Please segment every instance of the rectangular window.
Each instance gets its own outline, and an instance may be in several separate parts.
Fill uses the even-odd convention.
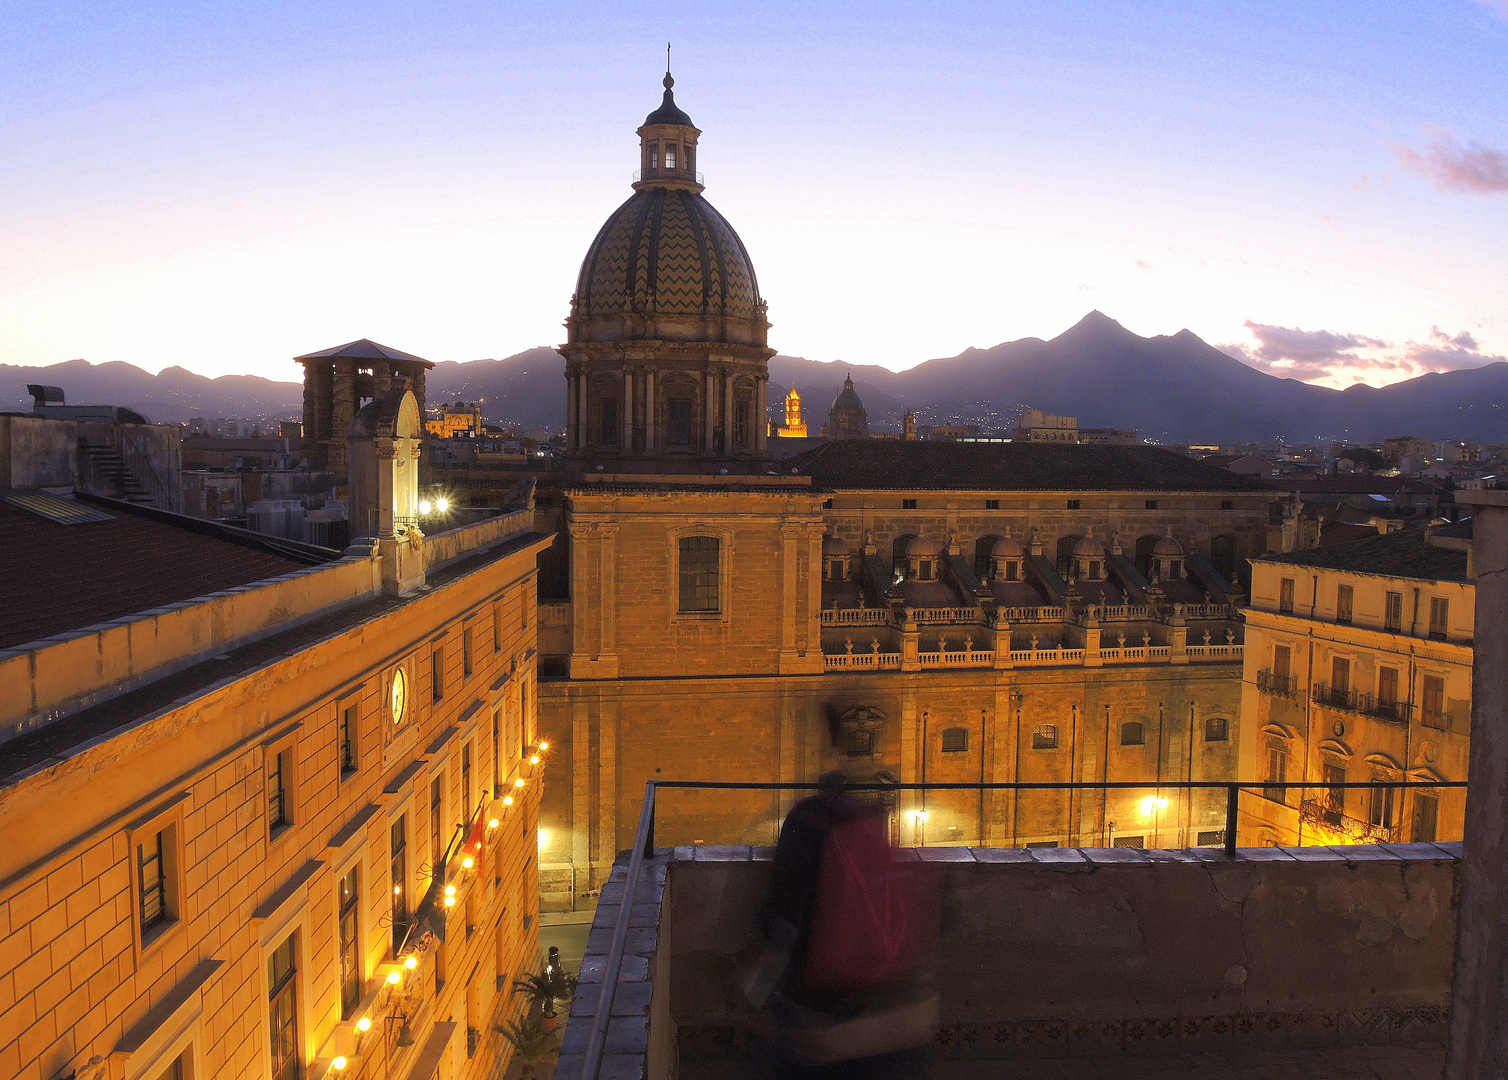
[[[502,613],[501,604],[494,604],[492,613],[493,635],[493,647],[495,653],[501,651],[502,643]]]
[[[1448,726],[1445,708],[1445,679],[1439,676],[1424,675],[1422,682],[1422,722],[1426,726],[1443,730]]]
[[[470,677],[473,671],[473,650],[474,636],[472,627],[468,626],[463,629],[462,639],[463,649],[463,677]]]
[[[462,746],[462,758],[461,769],[463,802],[462,817],[463,821],[469,816],[472,806],[472,791],[471,787],[472,765],[472,744],[468,742]]]
[[[663,145],[664,161],[664,167],[667,169],[676,169],[676,163],[677,145],[672,143],[667,143]]]
[[[666,411],[667,445],[673,447],[690,447],[692,443],[692,400],[673,398],[667,400]]]
[[[1000,506],[1000,499],[985,499],[985,510],[999,510]]]
[[[340,770],[343,778],[357,772],[357,738],[358,730],[357,709],[354,704],[341,709],[339,724],[339,750]]]
[[[1447,598],[1441,597],[1432,597],[1430,603],[1430,612],[1429,635],[1433,640],[1446,640],[1448,633],[1449,602]]]
[[[659,148],[658,144],[651,144],[649,149],[650,163],[650,169],[659,169]]]
[[[499,710],[494,709],[492,713],[492,740],[493,774],[492,797],[496,798],[501,797],[501,777],[502,751],[500,741],[500,721]]]
[[[1224,830],[1219,830],[1199,831],[1197,835],[1197,846],[1204,847],[1224,846]]]
[[[917,500],[913,498],[902,498],[902,509],[912,510],[917,509]]]
[[[679,543],[679,610],[683,612],[719,612],[719,580],[720,542],[716,537],[694,536],[680,538]]]
[[[1291,676],[1291,647],[1283,645],[1274,645],[1273,672],[1275,679],[1282,680],[1281,684],[1286,686],[1286,682]]]
[[[602,446],[618,446],[620,440],[618,402],[617,398],[603,398],[600,402],[600,418],[601,422],[599,442]]]
[[[443,793],[443,777],[437,777],[431,781],[430,800],[431,844],[431,866],[435,875],[440,872],[441,858],[443,854],[442,841],[443,817],[442,809]]]
[[[1081,500],[1077,499],[1067,500],[1066,507],[1069,510],[1079,510],[1081,507]]]
[[[1234,505],[1233,500],[1221,500],[1221,511],[1230,511],[1234,509]]]
[[[1331,692],[1338,698],[1342,698],[1349,692],[1351,667],[1349,659],[1338,657],[1333,657],[1332,664]]]
[[[163,1072],[159,1074],[156,1080],[184,1080],[183,1063],[181,1055],[173,1061]]]
[[[1158,509],[1158,500],[1145,500],[1145,510],[1154,511]]]
[[[1135,835],[1133,836],[1121,836],[1115,837],[1112,841],[1113,848],[1122,848],[1143,849],[1145,846],[1145,835]]]
[[[1402,607],[1403,597],[1401,592],[1386,592],[1385,597],[1385,630],[1392,632],[1401,632],[1402,616]]]
[[[1286,783],[1287,750],[1282,741],[1277,739],[1269,739],[1267,745],[1267,783],[1282,785]],[[1281,787],[1263,788],[1263,797],[1279,803],[1286,803],[1286,787]]]
[[[361,998],[361,977],[358,938],[358,869],[354,867],[340,879],[338,891],[339,945],[342,1010],[342,1019],[349,1019]]]
[[[1341,584],[1337,586],[1336,622],[1342,624],[1350,624],[1353,619],[1353,612],[1354,590],[1351,585]]]
[[[268,961],[269,1023],[273,1080],[297,1080],[299,1073],[299,1061],[296,1012],[296,934],[292,934],[273,952]]]
[[[397,957],[404,943],[408,926],[407,873],[406,815],[400,815],[390,828],[390,855],[391,919],[393,938],[393,956]]]
[[[874,751],[873,731],[860,729],[848,732],[846,740],[847,755],[851,757],[872,756]]]
[[[1219,717],[1209,717],[1205,723],[1205,742],[1228,742],[1228,734],[1229,722],[1227,718]]]
[[[140,905],[140,928],[143,939],[153,929],[167,921],[169,915],[167,903],[167,878],[164,848],[165,836],[164,831],[157,831],[146,843],[137,845],[137,856]]]
[[[1034,729],[1032,739],[1032,749],[1053,749],[1058,747],[1058,731],[1056,725],[1041,725]]]
[[[1439,802],[1437,795],[1418,792],[1415,797],[1412,838],[1414,843],[1431,842],[1436,840]]]
[[[432,699],[437,702],[444,699],[444,671],[443,646],[435,645],[432,654]]]
[[[747,402],[740,401],[735,403],[733,432],[735,445],[741,447],[749,447],[749,425],[748,421],[749,407]]]
[[[1327,763],[1323,767],[1323,781],[1331,786],[1325,789],[1325,803],[1322,813],[1322,817],[1325,823],[1333,827],[1340,827],[1344,815],[1345,799],[1345,788],[1336,785],[1343,785],[1346,781],[1346,774],[1344,768]]]
[[[287,761],[289,752],[283,751],[274,755],[268,772],[267,787],[269,830],[274,834],[289,824]]]
[[[964,728],[953,728],[944,730],[942,734],[942,752],[966,752],[968,748],[968,731]]]
[[[1294,589],[1295,581],[1291,578],[1282,578],[1280,582],[1279,613],[1290,614],[1294,612]]]
[[[1392,828],[1393,822],[1395,792],[1400,789],[1377,787],[1369,790],[1369,821],[1371,825],[1382,828]],[[1372,779],[1380,781],[1389,778],[1375,773]]]
[[[1397,668],[1381,666],[1378,669],[1378,702],[1383,705],[1394,705],[1398,702],[1399,678],[1399,672]]]

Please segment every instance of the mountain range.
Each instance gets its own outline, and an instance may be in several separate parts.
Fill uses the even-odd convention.
[[[898,373],[876,365],[825,363],[777,354],[769,363],[771,416],[780,417],[779,402],[793,384],[802,396],[808,423],[815,433],[846,374],[852,376],[874,429],[898,429],[904,408],[912,407],[921,423],[968,422],[1003,428],[1025,405],[1078,418],[1081,426],[1135,428],[1142,437],[1168,443],[1284,440],[1297,443],[1372,442],[1400,434],[1491,442],[1508,441],[1508,362],[1425,375],[1379,388],[1360,384],[1341,391],[1266,374],[1209,345],[1187,329],[1170,336],[1140,337],[1096,310],[1053,340],[1027,338],[930,360]],[[154,376],[129,364],[74,361],[43,367],[0,366],[0,409],[30,409],[27,382],[63,386],[70,403],[126,405],[158,421],[180,421],[194,417],[298,417],[303,392],[300,384],[239,375],[211,379],[171,366]],[[487,417],[528,428],[564,425],[563,358],[545,346],[502,359],[438,363],[427,379],[429,403],[479,400]]]

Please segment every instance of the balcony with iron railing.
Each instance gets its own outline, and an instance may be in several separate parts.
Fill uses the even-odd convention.
[[[1122,794],[1155,815],[1174,797],[1212,796],[1217,820],[1197,822],[1199,839],[1218,838],[1222,846],[1163,850],[1137,834],[1094,848],[987,845],[897,847],[892,856],[901,878],[941,902],[929,960],[913,984],[936,1005],[915,1050],[873,1075],[951,1077],[994,1075],[1267,1075],[1277,1054],[1288,1077],[1387,1076],[1366,1063],[1408,1060],[1413,1075],[1438,1075],[1455,943],[1460,844],[1432,843],[1241,849],[1236,832],[1248,825],[1240,797],[1275,785],[1187,782],[1174,784],[854,784],[848,791],[886,819],[922,823],[950,798],[978,807],[982,829],[1000,801],[1037,796],[1064,807]],[[747,996],[769,963],[778,978],[784,955],[761,935],[762,917],[782,814],[816,784],[649,782],[633,847],[619,857],[601,895],[555,1073],[558,1079],[774,1077],[791,1028],[788,1014],[755,1007]],[[730,812],[727,821],[758,822],[756,833],[710,832],[706,821],[676,814],[674,799],[709,800],[716,805],[743,798],[762,800],[763,812]],[[1379,781],[1349,784],[1295,783],[1285,787],[1331,792],[1354,788],[1465,787]],[[1387,947],[1355,948],[1355,941],[1382,938]]]
[[[1312,699],[1315,703],[1335,709],[1355,712],[1358,707],[1358,693],[1353,689],[1349,689],[1332,686],[1326,683],[1316,683],[1312,689]]]
[[[1357,709],[1365,715],[1391,723],[1408,724],[1412,710],[1411,704],[1405,701],[1381,697],[1375,694],[1360,694],[1357,699]]]
[[[1298,680],[1296,676],[1277,674],[1267,668],[1258,672],[1256,681],[1259,692],[1273,696],[1285,698],[1292,698],[1297,696]]]

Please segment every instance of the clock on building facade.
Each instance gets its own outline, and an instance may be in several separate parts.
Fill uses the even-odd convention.
[[[407,698],[406,674],[401,667],[394,671],[390,687],[390,698],[389,703],[392,722],[395,726],[401,725],[405,717]]]

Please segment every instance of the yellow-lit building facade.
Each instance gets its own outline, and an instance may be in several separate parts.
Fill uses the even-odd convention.
[[[375,531],[342,554],[283,541],[272,547],[214,526],[97,500],[99,519],[70,524],[2,506],[7,531],[25,551],[110,550],[124,569],[36,564],[63,597],[94,582],[79,620],[38,605],[31,615],[54,633],[0,650],[0,1075],[28,1080],[184,1080],[349,1077],[483,1078],[509,1053],[492,1024],[518,1016],[522,1001],[504,988],[538,963],[536,822],[546,756],[537,734],[535,578],[540,536],[529,507],[430,535],[399,509],[412,504],[421,436],[414,396],[399,389],[361,410],[370,438],[352,440],[352,475],[376,462]]]
[[[1246,631],[1241,713],[1242,779],[1319,785],[1387,780],[1429,783],[1466,780],[1471,716],[1474,603],[1468,524],[1430,532],[1414,529],[1297,553],[1254,559]],[[1244,792],[1238,833],[1243,846],[1460,840],[1465,789],[1348,789],[1319,786]]]

